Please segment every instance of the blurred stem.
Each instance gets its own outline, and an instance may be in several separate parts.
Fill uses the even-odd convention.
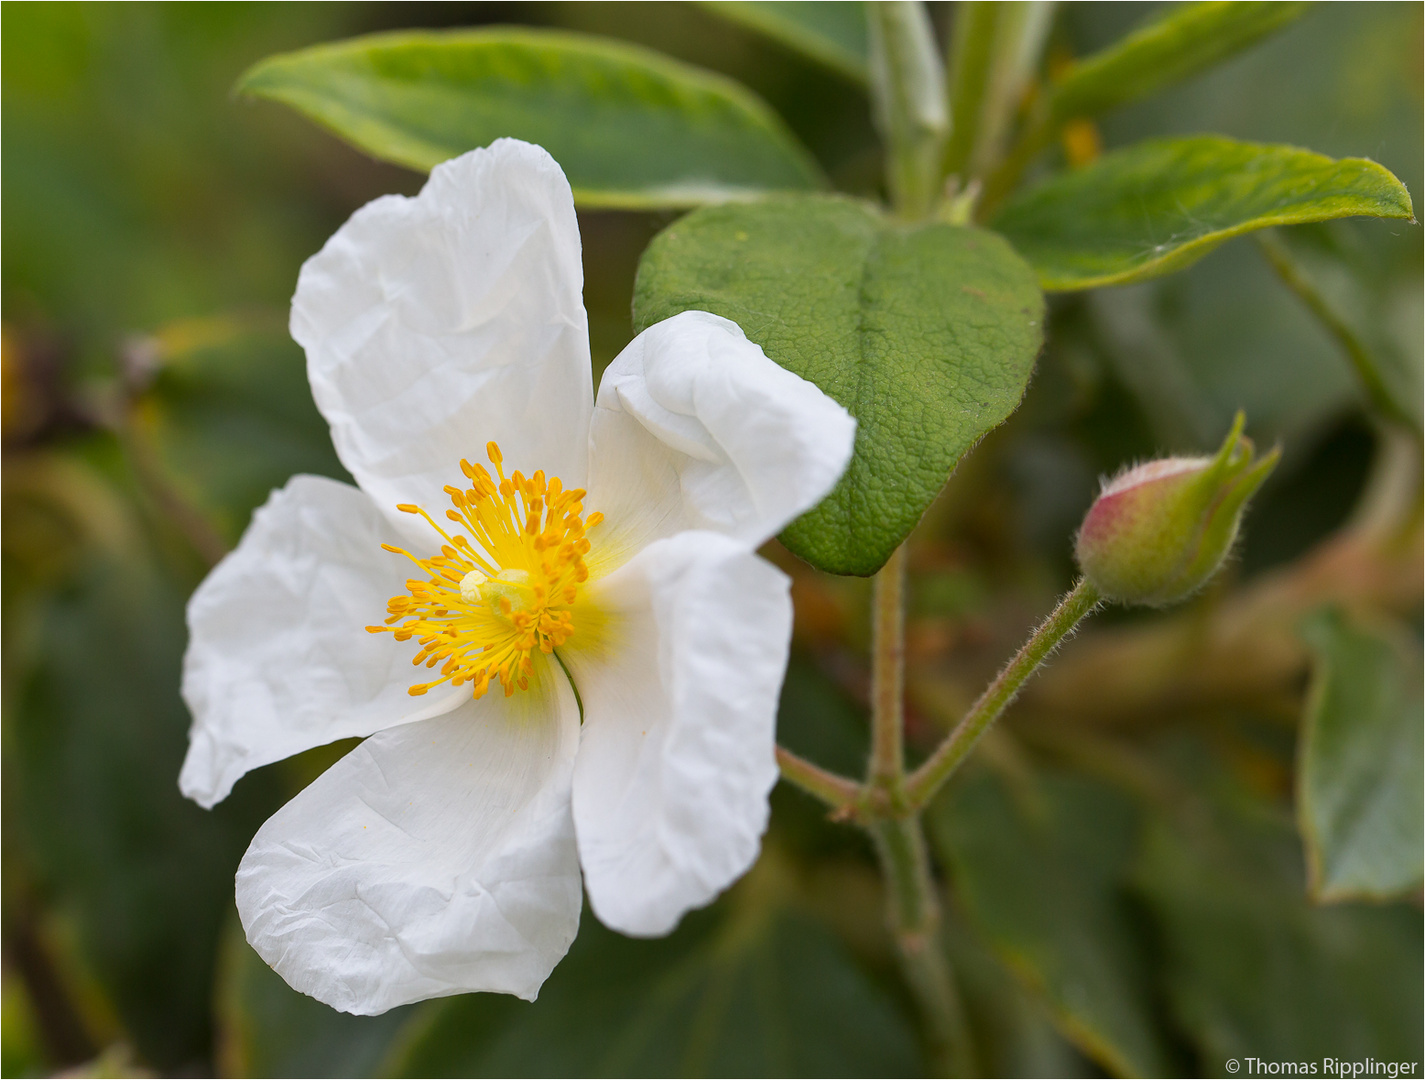
[[[1085,579],[1080,579],[979,698],[956,727],[919,769],[906,780],[904,788],[906,803],[917,810],[924,807],[964,760],[984,732],[1002,713],[1028,679],[1087,615],[1095,609],[1101,598],[1097,589]]]
[[[884,792],[891,806],[899,804],[904,776],[903,745],[904,651],[906,546],[902,543],[874,578],[872,624],[872,739],[867,784]]]
[[[1034,78],[1052,20],[1055,4],[1041,0],[1011,4],[975,2],[958,4],[952,42],[950,132],[945,162],[946,174],[960,177],[962,189],[982,179],[999,165],[1004,155],[1006,138],[1025,102],[1026,92]]]
[[[977,216],[980,221],[988,220],[1019,182],[1024,173],[1043,149],[1050,144],[1058,127],[1051,102],[1041,98],[1034,105],[1020,135],[1004,158],[987,176]]]
[[[884,819],[869,827],[887,885],[888,916],[902,970],[923,1014],[932,1075],[965,1076],[974,1075],[974,1057],[968,1028],[939,935],[940,912],[921,823],[917,816]]]
[[[1374,410],[1386,421],[1406,427],[1420,440],[1421,430],[1415,418],[1395,400],[1384,379],[1375,358],[1356,334],[1339,315],[1296,263],[1286,246],[1273,230],[1256,233],[1256,239],[1267,260],[1283,283],[1298,297],[1343,349]]]
[[[860,785],[822,768],[778,745],[776,754],[781,776],[804,791],[838,809],[853,807],[861,793]]]
[[[902,217],[916,221],[929,215],[939,196],[943,149],[948,127],[943,67],[926,7],[920,0],[880,0],[867,5],[873,115],[886,146],[888,185],[893,205]]]
[[[967,180],[978,142],[984,101],[989,81],[1001,4],[987,0],[963,0],[956,4],[951,43],[949,118],[951,127],[946,147],[944,166],[945,174]]]

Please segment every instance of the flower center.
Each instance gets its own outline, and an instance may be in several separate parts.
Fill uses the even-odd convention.
[[[405,555],[429,574],[428,580],[407,579],[409,594],[391,598],[385,626],[367,626],[369,633],[392,632],[397,640],[418,639],[421,647],[412,664],[440,668],[440,679],[411,686],[408,693],[418,696],[447,681],[456,686],[471,682],[475,699],[483,696],[493,679],[502,683],[506,697],[528,687],[533,649],[550,655],[575,632],[571,608],[588,573],[584,560],[591,546],[584,532],[604,519],[597,511],[583,520],[582,489],[565,489],[557,476],[546,481],[542,470],[527,479],[518,470],[506,479],[498,446],[491,441],[486,449],[499,477],[497,482],[484,467],[460,461],[469,488],[445,487],[454,507],[445,516],[457,526],[449,533],[418,505],[400,504],[398,510],[423,516],[446,541],[439,554],[423,560],[400,548],[383,544],[384,549]]]

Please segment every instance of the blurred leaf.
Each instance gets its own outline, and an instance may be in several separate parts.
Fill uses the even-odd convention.
[[[246,526],[252,510],[294,473],[312,473],[350,480],[334,452],[326,422],[317,411],[307,382],[304,358],[278,318],[274,318],[269,325],[236,322],[224,333],[205,338],[192,347],[181,344],[180,337],[196,333],[190,322],[167,325],[132,348],[154,350],[158,367],[155,381],[135,416],[136,435],[154,442],[165,472],[184,497],[216,521],[227,540],[234,544]]]
[[[1049,111],[1055,121],[1101,112],[1121,104],[1150,95],[1218,63],[1297,19],[1311,4],[1295,2],[1198,2],[1169,7],[1166,13],[1107,48],[1073,64],[1050,88]]]
[[[177,693],[184,638],[182,592],[142,554],[89,545],[68,579],[37,604],[29,628],[34,640],[23,671],[6,673],[19,679],[12,713],[7,716],[7,802],[21,826],[16,833],[43,889],[72,917],[84,955],[144,1060],[163,1070],[206,1071],[210,1037],[210,995],[219,925],[232,903],[232,878],[240,853],[274,800],[265,779],[248,780],[229,802],[210,814],[181,798],[175,784],[190,719]]]
[[[291,988],[248,947],[236,919],[228,923],[219,969],[216,1002],[218,1028],[217,1053],[220,1075],[238,1077],[352,1077],[380,1075],[379,1067],[396,1039],[415,1018],[418,1006],[402,1007],[372,1018],[339,1012]]]
[[[672,936],[659,940],[631,940],[604,928],[586,911],[577,940],[532,1005],[501,995],[467,995],[441,1004],[390,1065],[395,1076],[793,1076],[920,1075],[921,1067],[913,1029],[885,995],[861,973],[839,943],[816,924],[789,913],[721,904],[713,911],[690,915]]]
[[[869,52],[865,5],[861,0],[824,0],[818,3],[792,2],[785,0],[701,0],[700,6],[729,20],[749,27],[802,53],[863,84],[867,81]]]
[[[1266,227],[1356,216],[1414,219],[1409,193],[1389,171],[1365,159],[1336,160],[1292,147],[1243,143],[1213,135],[1149,140],[1107,155],[1083,169],[1057,175],[1014,197],[993,223],[1038,271],[1042,287],[1052,291],[1084,289],[1143,280],[1185,268],[1230,237]]]
[[[1260,233],[1257,238],[1265,257],[1285,285],[1299,298],[1346,356],[1368,401],[1382,418],[1413,429],[1418,435],[1422,428],[1422,374],[1418,356],[1413,363],[1392,333],[1390,305],[1397,290],[1374,258],[1364,265],[1357,252],[1341,242],[1339,236],[1319,226],[1291,230],[1291,237],[1274,231]]]
[[[971,919],[1005,963],[1043,997],[1063,1033],[1106,1067],[1124,1075],[1169,1075],[1170,1064],[1155,1028],[1149,1002],[1147,962],[1122,890],[1133,858],[1138,818],[1134,805],[1111,789],[1068,775],[1047,775],[1022,787],[1012,786],[985,771],[976,771],[957,783],[933,811],[930,820],[932,843],[951,870],[955,890]]]
[[[1175,1018],[1199,1047],[1202,1075],[1221,1075],[1226,1060],[1251,1055],[1266,1061],[1310,1062],[1324,1059],[1410,1061],[1421,1058],[1422,936],[1419,911],[1407,905],[1312,905],[1304,896],[1304,876],[1296,834],[1285,814],[1239,796],[1221,800],[1212,819],[1200,814],[1176,827],[1160,820],[1151,826],[1137,880],[1160,924],[1164,954],[1160,963]]]
[[[39,1029],[26,987],[20,978],[8,965],[0,981],[0,1073],[7,1077],[35,1076],[48,1075],[51,1071],[43,1048]]]
[[[855,456],[839,484],[821,504],[789,526],[780,539],[798,556],[832,573],[868,575],[878,570],[934,500],[962,455],[1018,406],[1042,340],[1043,303],[1030,270],[999,237],[985,231],[939,224],[907,226],[892,222],[861,203],[831,197],[782,197],[755,204],[708,208],[691,214],[659,234],[644,253],[635,289],[634,315],[636,331],[688,308],[706,310],[732,319],[776,362],[814,383],[848,408],[858,421]]]
[[[823,184],[818,166],[765,103],[737,82],[636,46],[586,35],[523,29],[378,34],[271,57],[250,68],[237,85],[242,92],[286,103],[377,158],[422,170],[506,135],[537,143],[552,153],[568,176],[577,202],[586,207],[683,207],[744,197],[760,191],[817,188]]]
[[[1419,648],[1405,645],[1398,631],[1383,634],[1351,623],[1337,611],[1323,611],[1302,628],[1316,655],[1314,681],[1304,720],[1297,787],[1300,828],[1305,842],[1311,892],[1319,899],[1384,898],[1420,886],[1425,830],[1421,817],[1425,785],[1422,774],[1422,693]]]
[[[970,930],[953,908],[943,914],[942,931],[954,975],[970,1020],[978,1065],[982,1075],[1006,1077],[1089,1077],[1102,1075],[1097,1066],[1058,1032],[1048,1007],[1039,995],[1025,988],[1022,983]]]

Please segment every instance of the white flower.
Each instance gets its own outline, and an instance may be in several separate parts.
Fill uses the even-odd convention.
[[[302,269],[290,322],[340,457],[360,487],[298,475],[258,510],[241,542],[192,596],[182,691],[194,717],[180,788],[209,808],[248,770],[341,738],[370,735],[261,827],[237,871],[237,904],[250,943],[294,987],[342,1010],[370,1015],[423,998],[487,989],[532,998],[578,932],[582,880],[598,918],[629,935],[661,935],[743,873],[756,858],[775,778],[774,719],[792,618],[786,578],[753,549],[826,494],[849,460],[855,421],[815,387],[774,364],[729,320],[689,311],[641,333],[610,366],[593,402],[579,239],[570,186],[542,148],[506,139],[436,168],[418,197],[384,196],[358,211]],[[396,638],[411,629],[424,646],[365,631],[389,605]],[[495,475],[461,460],[485,454]]]

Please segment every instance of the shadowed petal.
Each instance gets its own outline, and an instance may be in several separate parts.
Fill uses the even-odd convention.
[[[185,654],[182,693],[193,715],[189,749],[179,778],[182,793],[207,808],[222,800],[245,772],[316,746],[444,713],[470,694],[447,685],[417,699],[406,691],[421,675],[410,663],[415,647],[397,645],[389,636],[368,634],[365,625],[382,623],[389,597],[405,592],[404,580],[415,568],[404,558],[381,549],[381,543],[399,539],[369,498],[356,488],[324,478],[297,475],[257,510],[240,543],[199,586],[188,604],[189,646]]]
[[[532,1000],[577,933],[581,901],[580,878],[569,806],[570,778],[578,736],[578,708],[564,674],[539,655],[531,690],[504,699],[498,688],[444,716],[380,733],[347,755],[273,816],[254,837],[237,873],[237,904],[249,942],[294,988],[343,1011],[372,1016],[407,1002],[471,991],[500,991]]]
[[[606,613],[600,632],[574,638],[561,650],[584,702],[585,722],[574,777],[574,816],[587,889],[596,915],[611,928],[642,937],[668,933],[687,910],[705,905],[755,861],[768,817],[768,795],[776,780],[775,717],[790,639],[791,609],[786,576],[734,540],[707,532],[691,532],[652,544],[619,570],[591,586],[590,604]]]

